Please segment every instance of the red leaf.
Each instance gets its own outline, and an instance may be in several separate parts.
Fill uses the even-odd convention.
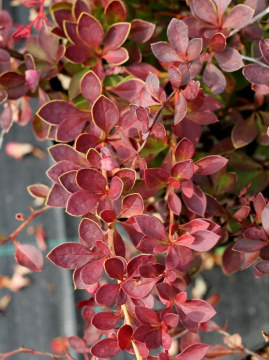
[[[53,125],[57,125],[61,123],[62,121],[67,120],[69,119],[74,120],[74,118],[79,118],[81,115],[81,111],[71,104],[65,101],[61,100],[53,100],[55,101],[51,101],[40,108],[36,115],[40,116],[44,121]]]
[[[110,278],[119,280],[123,280],[124,275],[126,271],[126,263],[124,259],[120,257],[112,257],[108,259],[107,259],[105,263],[105,269],[107,273]]]
[[[141,322],[143,324],[145,324],[153,326],[159,325],[160,323],[159,319],[155,311],[152,310],[145,307],[140,306],[136,306],[135,309],[135,313],[137,320]]]
[[[167,33],[168,39],[170,43],[183,58],[186,53],[189,42],[188,33],[188,28],[186,24],[182,21],[175,18],[173,18],[170,22],[167,29]]]
[[[198,215],[203,216],[205,212],[206,208],[206,197],[204,193],[195,185],[193,185],[193,192],[192,196],[188,196],[185,191],[183,186],[182,189],[183,193],[182,194],[183,199],[185,204],[188,209]]]
[[[72,242],[68,242],[59,245],[52,250],[50,252],[47,256],[50,260],[58,266],[68,269],[73,269],[80,268],[85,265],[95,257],[96,255],[89,249],[85,246],[81,244]]]
[[[106,284],[102,286],[97,290],[95,298],[97,303],[103,305],[108,305],[114,303],[118,294],[120,289],[120,285],[118,284]]]
[[[218,23],[217,14],[214,8],[212,1],[208,0],[191,0],[190,3],[192,12],[197,18],[210,24],[214,24],[214,25],[218,26]]]
[[[48,206],[54,207],[65,208],[68,200],[70,196],[70,192],[69,194],[62,186],[58,184],[54,184],[51,189],[47,197],[46,204]]]
[[[219,65],[222,69],[223,70],[227,72],[232,72],[237,70],[243,67],[244,65],[240,53],[235,49],[228,47],[230,48],[227,48],[223,51],[219,53],[215,53],[215,57]]]
[[[135,215],[142,214],[143,212],[144,207],[144,203],[142,198],[140,194],[130,194],[123,198],[122,202],[122,206],[121,210],[120,217],[127,218],[131,217]]]
[[[165,62],[180,61],[182,60],[178,53],[177,52],[171,45],[166,42],[161,41],[150,45],[153,53],[158,60]]]
[[[119,318],[121,315],[120,316],[113,313],[114,312],[107,311],[103,311],[105,312],[100,312],[94,315],[92,319],[92,325],[96,327],[98,329],[103,331],[104,330],[109,330],[114,328],[119,320]]]
[[[151,279],[149,278],[143,278],[138,280],[134,279],[128,279],[123,282],[122,287],[122,288],[126,294],[132,298],[136,299],[140,299],[146,297],[151,291],[154,286],[159,280],[158,278]]]
[[[240,4],[235,6],[234,6],[223,22],[223,28],[229,28],[240,29],[244,27],[249,23],[252,18],[255,10],[250,7],[245,5]]]
[[[42,198],[46,199],[47,196],[49,192],[49,190],[48,186],[41,184],[33,184],[28,186],[27,189],[31,196],[38,198]]]
[[[84,13],[82,13],[79,18],[78,20],[77,29],[79,36],[80,40],[90,49],[99,49],[101,44],[102,43],[104,38],[104,34],[103,29],[99,21],[96,20],[92,15]]]
[[[114,50],[119,48],[125,41],[129,33],[131,27],[130,23],[126,23],[122,22],[123,23],[117,23],[112,25],[108,30],[105,37],[104,44],[104,50],[103,48],[104,53],[111,51],[109,50]]]
[[[150,168],[145,170],[144,172],[145,182],[148,188],[153,189],[160,189],[166,186],[168,181],[169,175],[166,171],[160,168]]]
[[[269,39],[264,39],[259,42],[259,44],[260,50],[262,54],[262,55],[267,63],[269,64]]]
[[[171,171],[171,175],[176,178],[180,180],[180,181],[184,181],[192,179],[194,172],[194,165],[192,160],[185,160],[177,162],[172,168]]]
[[[240,120],[234,127],[232,131],[231,137],[233,144],[235,148],[239,148],[245,146],[251,142],[255,139],[258,133],[255,116],[251,115],[248,119],[244,120]]]
[[[123,99],[129,102],[132,102],[135,97],[139,94],[144,87],[144,83],[142,80],[138,79],[129,79],[131,80],[126,80],[113,87],[112,87],[108,89],[119,96]]]
[[[269,274],[269,260],[264,260],[259,262],[255,265],[255,267],[256,269],[263,274]]]
[[[213,95],[221,94],[225,89],[226,85],[226,81],[225,77],[221,71],[214,65],[211,63],[207,63],[206,67],[203,74],[203,81],[211,90]]]
[[[195,152],[195,149],[193,144],[189,139],[185,138],[183,138],[177,145],[176,149],[175,150],[175,155],[176,161],[180,161],[189,159],[193,159],[192,158]]]
[[[240,270],[241,267],[243,262],[243,258],[244,254],[237,251],[233,251],[232,249],[234,245],[232,242],[226,249],[223,255],[222,260],[222,268],[224,273],[227,274],[231,274],[239,270]]]
[[[104,13],[105,11],[105,16],[106,22],[109,23],[109,24],[127,20],[126,19],[127,15],[125,6],[123,2],[119,0],[113,0],[109,2],[108,2],[105,8]]]
[[[92,355],[94,356],[102,359],[111,358],[115,356],[119,353],[120,350],[117,339],[111,338],[107,338],[99,341],[92,346],[91,351]]]
[[[166,240],[167,238],[167,234],[164,226],[162,222],[157,218],[153,216],[145,215],[138,215],[134,217],[139,227],[143,234],[149,237],[161,240]]]
[[[225,36],[221,33],[215,33],[211,38],[209,43],[209,47],[210,51],[215,52],[223,52],[226,47],[226,40]]]
[[[220,17],[221,19],[225,11],[229,5],[231,1],[232,0],[214,0],[215,3],[217,7],[219,19]]]
[[[80,216],[85,215],[93,209],[93,207],[98,203],[96,202],[100,199],[100,195],[92,194],[87,191],[79,191],[74,193],[69,197],[69,198],[67,202],[66,211],[70,214],[76,216]]]
[[[245,239],[244,238],[239,240],[238,240],[235,244],[232,249],[241,252],[246,253],[250,253],[258,251],[264,247],[266,246],[266,242],[262,241],[263,240]]]
[[[119,118],[119,113],[117,108],[113,102],[104,96],[102,94],[94,104],[92,108],[92,111],[93,119],[97,126],[100,128],[108,135],[110,132],[118,122]]]
[[[193,232],[192,235],[195,239],[193,243],[189,245],[183,245],[193,250],[200,252],[204,252],[208,251],[215,246],[218,241],[220,237],[220,236],[210,231],[206,230],[200,230]]]
[[[11,71],[10,71],[3,73],[0,77],[0,84],[4,89],[7,94],[9,99],[17,99],[25,95],[28,90],[28,86],[25,82],[25,80],[24,76],[18,73]]]
[[[143,43],[149,40],[152,36],[154,32],[155,28],[155,24],[149,22],[144,20],[138,19],[134,19],[131,23],[131,28],[129,38],[134,41],[139,43]]]
[[[101,94],[102,90],[102,85],[99,79],[96,74],[92,71],[88,71],[82,78],[80,84],[81,93],[90,104],[93,104]]]
[[[205,357],[206,354],[209,348],[209,345],[207,344],[197,343],[199,344],[193,344],[184,349],[180,354],[175,357],[175,360],[200,360]]]
[[[105,257],[101,257],[103,258],[93,261],[83,266],[80,272],[80,277],[82,282],[86,285],[90,285],[94,284],[99,281],[100,277],[102,276],[103,270],[103,264],[105,260]]]
[[[36,90],[39,84],[40,72],[40,70],[26,70],[25,73],[25,80],[31,92],[34,93]]]
[[[78,171],[77,176],[77,182],[80,187],[84,190],[88,191],[92,193],[101,194],[105,194],[107,182],[104,176],[98,171],[94,169],[82,169]]]
[[[41,271],[43,267],[44,263],[42,252],[37,248],[34,246],[26,244],[21,244],[17,242],[15,244],[15,251],[14,256],[17,263],[27,268],[32,271],[37,272]]]
[[[228,160],[221,156],[217,155],[209,155],[195,162],[195,163],[199,168],[195,172],[196,174],[203,175],[210,175],[215,173],[222,169],[226,164],[227,164]]]
[[[103,241],[104,236],[101,227],[93,221],[89,219],[85,218],[83,218],[79,226],[79,235],[81,239],[85,242],[91,247],[95,245],[97,241]]]
[[[130,345],[132,340],[133,330],[131,326],[127,324],[125,324],[119,329],[117,334],[118,340],[118,344],[121,350],[126,350],[129,346]]]

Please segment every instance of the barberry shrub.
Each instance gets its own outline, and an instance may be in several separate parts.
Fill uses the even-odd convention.
[[[79,303],[86,324],[83,337],[71,336],[52,348],[61,354],[45,353],[52,358],[70,357],[69,348],[84,355],[85,359],[104,359],[116,357],[119,352],[129,352],[138,360],[188,360],[213,359],[232,354],[253,353],[242,344],[239,334],[231,335],[213,320],[218,294],[207,299],[198,298],[192,299],[189,290],[196,275],[205,269],[208,259],[213,260],[227,275],[253,266],[255,278],[269,274],[269,204],[264,192],[269,183],[268,156],[268,117],[269,69],[268,8],[266,1],[190,0],[176,2],[113,0],[20,0],[12,4],[31,8],[31,22],[27,25],[16,25],[6,10],[0,12],[0,61],[1,141],[15,121],[22,126],[31,121],[34,134],[39,140],[50,139],[54,143],[48,150],[54,163],[46,173],[53,184],[49,187],[40,183],[29,185],[28,192],[44,206],[34,210],[13,233],[0,239],[0,245],[10,241],[14,242],[16,262],[32,271],[42,271],[43,257],[40,247],[19,242],[18,235],[34,218],[50,208],[63,208],[68,214],[81,218],[78,230],[79,241],[62,243],[49,252],[48,257],[56,266],[73,270],[74,289],[82,289],[88,293],[88,299]],[[201,342],[200,333],[214,331],[224,334],[223,344],[208,345]],[[5,148],[9,155],[19,158],[30,149],[14,143]],[[42,354],[39,350],[20,349],[2,355],[3,359],[20,351]],[[29,102],[31,98],[38,98],[38,108],[33,114]],[[174,351],[179,338],[180,348]]]

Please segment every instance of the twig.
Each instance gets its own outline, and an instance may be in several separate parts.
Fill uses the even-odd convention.
[[[269,66],[266,64],[260,61],[260,59],[250,57],[242,55],[241,56],[242,60],[244,60],[258,64],[265,67],[269,68]]]
[[[50,358],[55,360],[60,359],[65,359],[76,360],[68,353],[60,355],[59,355],[52,353],[39,351],[21,346],[19,348],[6,353],[0,353],[1,359],[2,360],[4,360],[9,357],[19,353],[27,353],[35,355],[45,356],[50,357]]]
[[[140,147],[138,151],[138,153],[140,153],[146,144],[147,141],[150,135],[152,129],[154,125],[157,121],[158,120],[161,113],[165,106],[175,94],[177,90],[176,88],[169,96],[168,96],[166,100],[159,109],[155,116],[155,117],[152,124],[149,129],[148,134],[146,138]]]
[[[17,236],[31,221],[44,212],[48,209],[50,208],[48,207],[44,207],[38,210],[32,211],[31,215],[27,218],[25,220],[13,233],[7,236],[0,239],[0,246],[7,242],[8,241],[13,239],[17,237]]]
[[[11,49],[4,47],[0,47],[0,49],[2,49],[6,51],[10,54],[10,56],[18,60],[22,60],[23,62],[24,58],[24,55],[12,49]]]
[[[265,10],[258,14],[253,18],[252,19],[246,26],[247,26],[255,22],[264,16],[269,13],[269,8],[268,6]],[[238,32],[242,30],[242,28],[238,29],[234,29],[233,31],[231,31],[228,37],[230,37],[234,35]]]

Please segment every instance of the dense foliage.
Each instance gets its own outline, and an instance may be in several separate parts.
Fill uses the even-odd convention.
[[[243,3],[229,0],[144,1],[100,0],[15,0],[13,5],[23,5],[31,9],[31,24],[16,25],[6,10],[0,12],[0,100],[3,108],[0,116],[1,140],[14,123],[24,125],[31,121],[35,135],[40,140],[51,139],[54,145],[47,150],[55,163],[46,173],[53,183],[50,188],[42,184],[29,185],[30,195],[43,200],[45,206],[33,211],[17,230],[0,240],[0,244],[13,240],[15,248],[15,261],[33,271],[42,271],[43,255],[39,247],[20,243],[17,237],[31,220],[51,207],[62,208],[71,215],[81,217],[78,233],[79,241],[60,244],[48,254],[48,258],[59,267],[73,270],[74,288],[87,290],[90,299],[79,303],[86,324],[83,338],[73,336],[62,342],[63,357],[71,358],[69,347],[88,358],[112,358],[123,350],[135,355],[137,360],[197,360],[251,352],[241,344],[240,334],[231,335],[212,320],[218,295],[207,299],[191,299],[187,294],[193,278],[204,269],[206,259],[222,257],[221,265],[224,273],[229,274],[253,266],[257,279],[269,273],[269,207],[265,192],[269,182],[268,117],[269,71],[268,7],[265,0],[247,0]],[[200,331],[217,331],[224,335],[224,345],[201,344]],[[29,98],[38,98],[39,106],[34,116],[29,103]],[[180,338],[180,351],[173,353],[170,346]],[[18,145],[8,151],[12,155],[23,149]]]

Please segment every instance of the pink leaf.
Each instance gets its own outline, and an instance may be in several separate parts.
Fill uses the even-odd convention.
[[[182,89],[182,93],[185,99],[191,101],[197,98],[198,94],[199,94],[200,86],[200,82],[198,81],[191,80],[187,85],[183,91]]]
[[[87,352],[88,348],[88,347],[85,340],[80,338],[76,336],[70,336],[72,337],[68,337],[68,343],[69,345],[75,352],[83,354],[83,353]]]
[[[79,18],[77,27],[80,40],[90,49],[99,49],[101,44],[102,43],[104,38],[104,34],[103,29],[99,21],[96,20],[92,15],[84,13],[82,13]]]
[[[222,17],[225,11],[229,5],[231,1],[232,0],[214,0],[214,1],[217,6],[217,10],[219,11],[217,11],[219,18],[223,18]]]
[[[192,321],[197,323],[201,322],[205,322],[212,318],[216,313],[216,312],[210,304],[205,301],[201,300],[189,300],[184,303],[185,304],[179,304],[180,308],[188,318]]]
[[[227,72],[232,72],[237,70],[243,67],[244,65],[240,54],[236,49],[230,48],[226,48],[225,50],[219,53],[215,53],[215,57],[219,65],[222,69],[223,70]]]
[[[171,45],[166,42],[161,41],[150,45],[153,53],[158,60],[165,62],[180,61],[182,60],[178,53],[176,51]]]
[[[269,71],[268,67],[257,64],[250,64],[246,66],[245,66],[243,70],[243,73],[247,80],[252,83],[257,84],[262,84],[260,85],[266,84],[264,85],[269,85]]]
[[[121,22],[123,23],[117,23],[112,25],[108,30],[105,36],[104,45],[104,50],[103,48],[104,53],[109,52],[107,51],[118,49],[125,41],[129,33],[130,27],[131,25],[128,23]]]
[[[111,200],[115,200],[119,198],[122,192],[123,188],[123,183],[121,179],[119,177],[115,176],[114,176],[111,181],[110,184],[110,188],[109,193]]]
[[[31,92],[34,93],[36,90],[39,84],[40,72],[40,70],[26,70],[25,73],[25,79],[28,86]]]
[[[131,103],[134,99],[141,91],[144,87],[144,83],[142,80],[138,79],[129,79],[131,80],[126,80],[110,89],[111,91],[119,96],[123,99]]]
[[[49,192],[49,190],[48,186],[41,184],[35,184],[28,186],[27,189],[31,196],[38,198],[42,198],[46,199],[47,196]]]
[[[187,112],[187,103],[181,91],[179,93],[178,100],[176,104],[175,110],[174,125],[176,125],[180,123],[183,119],[185,116]]]
[[[44,263],[43,256],[41,250],[37,248],[34,246],[26,244],[21,244],[17,242],[15,244],[15,251],[14,256],[17,263],[27,268],[32,271],[37,272],[41,271],[43,267]]]
[[[82,95],[84,96],[87,101],[91,104],[93,104],[101,94],[102,90],[102,85],[99,79],[96,74],[92,71],[89,71],[82,77],[80,85]]]
[[[119,352],[120,350],[117,339],[111,338],[107,338],[99,341],[93,345],[91,349],[91,352],[95,357],[103,359],[115,357]]]
[[[181,73],[175,66],[171,65],[168,70],[168,76],[170,81],[173,88],[174,89],[179,89],[182,81],[182,75]]]
[[[248,6],[241,4],[238,5],[234,6],[223,22],[223,28],[227,28],[240,29],[244,27],[249,23],[252,18],[255,10]]]
[[[225,89],[226,85],[226,81],[225,77],[221,71],[214,65],[212,63],[208,63],[204,71],[203,76],[203,81],[211,90],[213,95],[221,94]]]
[[[180,354],[176,356],[174,360],[200,360],[205,357],[206,354],[209,348],[209,345],[200,343],[196,343],[198,344],[193,344],[184,349]]]
[[[167,234],[164,226],[162,222],[157,218],[153,216],[145,215],[138,215],[134,217],[138,225],[143,234],[149,237],[161,240],[166,240],[167,238]]]
[[[60,245],[51,250],[47,257],[56,265],[66,269],[74,269],[79,268],[85,265],[90,261],[91,261],[94,255],[87,247],[81,244],[72,242],[68,242]]]
[[[125,48],[121,47],[119,48],[114,50],[110,50],[107,54],[103,55],[103,59],[104,59],[108,62],[115,65],[119,65],[127,61],[129,57],[128,51]]]
[[[87,218],[83,218],[79,226],[79,235],[82,240],[91,247],[95,245],[97,241],[103,241],[104,237],[103,232],[100,226],[93,221]]]
[[[217,52],[223,52],[226,47],[226,40],[225,36],[221,33],[215,33],[211,38],[209,42],[209,45],[210,51]]]
[[[260,50],[262,54],[262,55],[267,63],[269,64],[269,39],[264,39],[259,42],[259,44]]]
[[[175,18],[173,18],[170,22],[167,29],[167,33],[168,39],[170,43],[177,52],[183,57],[185,56],[189,42],[188,33],[188,28],[186,24],[182,21]]]
[[[190,3],[192,12],[197,18],[210,24],[216,25],[217,27],[218,23],[217,14],[214,8],[212,1],[208,0],[191,0]]]
[[[198,167],[198,168],[195,172],[196,174],[203,175],[210,175],[215,173],[222,169],[226,164],[227,164],[228,160],[221,156],[217,155],[209,155],[195,162],[195,165],[199,166]]]
[[[188,62],[191,62],[197,59],[201,53],[203,45],[203,40],[200,38],[194,38],[192,39],[191,39],[187,48],[187,58]]]
[[[172,212],[178,216],[179,216],[180,212],[181,214],[182,204],[180,198],[172,191],[173,192],[169,192],[168,198],[167,200],[167,204],[169,208]]]
[[[70,196],[70,192],[69,194],[62,186],[58,184],[54,184],[51,189],[47,197],[46,204],[48,206],[54,207],[65,208],[68,200]]]
[[[269,236],[269,205],[266,205],[261,214],[261,217],[262,225],[264,229],[268,236]]]
[[[94,121],[99,128],[101,128],[107,135],[111,131],[118,122],[119,118],[119,113],[117,108],[113,102],[104,96],[102,94],[94,104],[92,110],[93,117]]]
[[[208,251],[215,246],[218,241],[220,237],[220,236],[210,231],[206,230],[200,230],[192,233],[192,235],[195,239],[192,244],[188,245],[184,245],[187,247],[193,250],[200,252],[206,252]]]
[[[134,41],[139,43],[143,43],[149,40],[152,36],[154,32],[155,28],[155,24],[149,22],[144,20],[138,19],[134,19],[131,23],[131,28],[129,38]]]

